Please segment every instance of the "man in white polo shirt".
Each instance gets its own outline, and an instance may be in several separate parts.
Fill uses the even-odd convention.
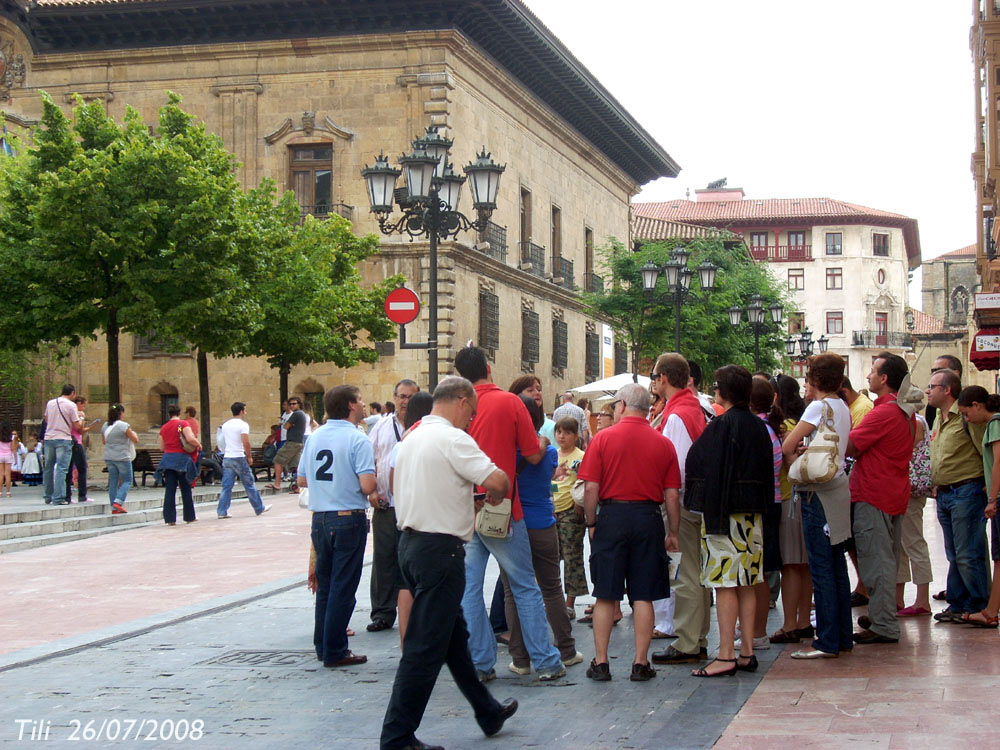
[[[394,478],[396,517],[402,536],[399,546],[399,563],[406,586],[415,593],[404,641],[403,650],[381,734],[380,750],[399,750],[405,748],[433,748],[420,742],[415,736],[442,664],[446,663],[457,686],[474,709],[477,722],[487,737],[497,733],[518,708],[514,699],[499,704],[479,679],[468,648],[468,632],[461,607],[465,586],[464,544],[472,538],[477,507],[473,494],[475,484],[487,490],[487,503],[498,505],[509,491],[510,481],[465,431],[476,409],[477,395],[470,381],[459,377],[447,377],[435,388],[433,411],[421,421],[421,427],[400,444]]]
[[[232,418],[221,425],[220,433],[224,446],[222,486],[217,507],[217,514],[220,519],[231,518],[229,511],[233,487],[238,476],[242,483],[255,514],[259,516],[270,509],[272,505],[264,505],[259,492],[255,486],[255,479],[251,469],[252,457],[252,450],[249,437],[250,429],[244,418],[246,414],[246,405],[242,402],[236,402],[231,405]]]

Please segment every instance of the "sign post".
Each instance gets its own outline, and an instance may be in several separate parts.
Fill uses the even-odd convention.
[[[399,348],[403,350],[429,350],[430,390],[433,391],[437,384],[437,340],[423,343],[407,343],[405,325],[417,319],[420,311],[420,299],[414,291],[402,285],[388,294],[385,303],[385,312],[389,320],[399,325]],[[436,318],[432,323],[436,325]]]

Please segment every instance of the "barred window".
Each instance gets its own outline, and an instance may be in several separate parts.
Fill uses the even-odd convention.
[[[479,296],[480,317],[479,324],[479,346],[487,350],[495,350],[499,348],[499,303],[498,296],[487,291],[480,291]]]
[[[568,366],[568,327],[566,322],[562,320],[554,319],[552,323],[553,341],[553,368],[564,369]]]
[[[585,360],[585,378],[587,382],[597,381],[600,376],[600,339],[597,333],[587,331],[586,336],[585,347],[586,351]]]
[[[628,372],[628,348],[625,342],[615,340],[614,348],[614,367],[616,375]]]
[[[539,359],[539,315],[533,311],[527,310],[522,310],[522,337],[521,358],[522,362],[529,363],[538,363]]]

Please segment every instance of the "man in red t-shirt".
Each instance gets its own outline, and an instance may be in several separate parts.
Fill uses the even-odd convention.
[[[481,680],[486,681],[495,678],[496,641],[487,616],[483,592],[486,565],[492,553],[508,578],[517,608],[524,644],[540,680],[547,681],[564,676],[566,672],[558,651],[549,641],[548,625],[541,592],[535,580],[530,545],[514,481],[512,493],[510,530],[506,538],[485,537],[476,532],[465,546],[466,583],[462,606],[469,630],[469,649]],[[482,451],[509,477],[517,477],[519,460],[535,465],[544,457],[531,418],[520,397],[500,389],[492,383],[490,368],[484,350],[468,346],[456,353],[455,366],[459,373],[473,383],[478,399],[477,410],[468,430]]]
[[[853,532],[858,559],[859,574],[868,592],[869,600],[867,621],[859,617],[863,630],[854,634],[855,644],[898,643],[899,631],[895,605],[896,575],[896,549],[899,537],[900,520],[905,513],[910,495],[909,467],[914,445],[913,421],[896,403],[898,391],[908,371],[905,361],[896,354],[881,352],[875,359],[868,377],[869,391],[877,396],[874,407],[850,433],[846,455],[857,457],[850,476],[851,501],[854,505]]]
[[[587,671],[587,677],[600,681],[611,680],[607,653],[615,602],[622,598],[627,583],[633,603],[635,654],[630,677],[632,681],[649,681],[656,673],[647,660],[654,622],[653,601],[669,596],[667,550],[677,551],[677,533],[680,520],[679,492],[681,479],[676,452],[670,441],[651,427],[646,420],[651,401],[649,391],[634,382],[619,389],[613,403],[616,424],[598,433],[588,447],[578,472],[578,478],[585,481],[584,515],[591,537],[591,575],[596,602],[593,612],[595,657]],[[662,502],[667,502],[669,532],[665,531],[660,509]]]

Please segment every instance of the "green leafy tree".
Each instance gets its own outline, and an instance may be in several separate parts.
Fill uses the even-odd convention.
[[[745,307],[755,292],[769,302],[786,302],[782,287],[770,277],[763,266],[752,261],[743,247],[728,249],[721,239],[702,239],[683,242],[663,242],[644,245],[635,253],[613,238],[599,253],[611,277],[603,293],[583,294],[589,313],[607,321],[629,346],[633,376],[638,376],[640,359],[653,359],[661,353],[675,349],[674,334],[675,307],[667,293],[666,279],[660,274],[655,292],[651,295],[643,290],[640,268],[650,261],[661,267],[669,260],[674,245],[683,244],[691,254],[687,265],[695,272],[690,292],[681,305],[681,353],[700,364],[706,374],[725,364],[739,364],[754,369],[754,337],[747,325],[734,329],[729,320],[727,309],[733,305]],[[784,346],[782,332],[773,330],[760,336],[761,368],[773,371],[781,365]],[[706,294],[701,291],[696,268],[706,258],[718,266],[714,292]]]

